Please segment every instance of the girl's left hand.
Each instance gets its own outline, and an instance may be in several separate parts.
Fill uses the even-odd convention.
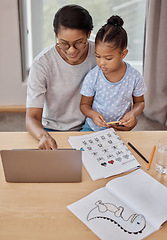
[[[126,127],[130,128],[135,126],[137,121],[137,119],[136,115],[132,114],[134,113],[130,111],[131,112],[126,113],[122,119],[120,121],[119,125],[124,125]]]
[[[133,113],[129,112],[126,114],[125,115],[122,119],[121,119],[119,124],[115,124],[109,127],[113,127],[115,130],[122,131],[128,131],[132,130],[136,125],[137,123],[137,118]]]

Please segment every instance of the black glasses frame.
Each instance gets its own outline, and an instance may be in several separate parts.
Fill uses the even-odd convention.
[[[72,46],[76,49],[82,49],[86,46],[88,42],[87,41],[85,42],[76,42],[71,44],[67,42],[63,43],[58,43],[56,44],[59,48],[63,50],[67,50]]]

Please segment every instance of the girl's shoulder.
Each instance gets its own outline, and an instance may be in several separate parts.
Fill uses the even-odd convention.
[[[131,65],[129,63],[125,62],[127,66],[127,72],[129,75],[133,75],[132,76],[141,78],[142,76],[140,72]]]
[[[99,73],[99,67],[97,66],[96,65],[93,69],[88,72],[84,79],[84,84],[93,85],[95,85],[98,79]]]
[[[99,66],[97,64],[94,68],[89,71],[87,75],[93,76],[97,76],[100,70]]]

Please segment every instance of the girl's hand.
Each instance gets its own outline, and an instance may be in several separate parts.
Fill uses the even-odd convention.
[[[105,120],[104,121],[104,116],[103,118],[102,114],[99,113],[94,111],[92,115],[92,119],[97,126],[102,127],[108,127],[108,126]]]
[[[120,121],[119,125],[124,125],[126,127],[131,128],[135,126],[136,124],[135,123],[137,122],[137,118],[135,114],[131,111],[127,113],[126,113],[122,119]]]
[[[115,129],[113,130],[124,131],[129,131],[131,130],[136,126],[137,122],[137,117],[132,113],[130,112],[128,113],[121,119],[119,124],[114,124],[109,126],[109,127],[113,127]]]

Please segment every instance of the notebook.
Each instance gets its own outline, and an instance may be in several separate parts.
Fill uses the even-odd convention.
[[[116,178],[108,182],[105,187],[100,188],[74,203],[68,206],[68,209],[96,234],[101,239],[106,240],[110,239],[119,240],[139,240],[144,239],[151,234],[159,229],[163,223],[167,220],[167,188],[142,170],[140,169],[121,177]]]
[[[82,152],[79,150],[70,149],[48,150],[42,150],[32,149],[30,150],[26,149],[18,150],[2,150],[1,153],[2,164],[3,166],[5,178],[7,182],[28,183],[53,183],[58,182],[62,183],[73,182],[81,182],[82,176]]]

